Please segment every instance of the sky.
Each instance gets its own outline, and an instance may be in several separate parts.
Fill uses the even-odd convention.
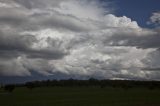
[[[16,83],[34,80],[53,79],[65,79],[69,78],[82,79],[94,78],[101,79],[111,79],[134,80],[160,80],[160,9],[160,0],[44,0],[0,0],[0,83]]]

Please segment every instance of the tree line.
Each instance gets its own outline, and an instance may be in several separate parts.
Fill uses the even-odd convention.
[[[120,88],[127,89],[141,87],[147,88],[152,90],[153,89],[160,89],[160,81],[143,81],[127,80],[100,80],[93,78],[91,78],[87,80],[82,80],[74,79],[70,78],[72,79],[60,80],[50,80],[34,81],[27,82],[24,84],[11,84],[3,86],[3,87],[6,91],[11,92],[15,89],[14,88],[19,86],[21,87],[25,87],[31,90],[34,88],[39,87],[57,87],[55,86],[60,87],[88,87],[93,86],[103,88],[107,87]]]
[[[28,88],[33,89],[35,87],[48,87],[52,86],[52,87],[56,86],[63,87],[79,87],[83,86],[87,87],[92,86],[98,86],[102,88],[109,87],[118,88],[122,88],[127,89],[135,87],[143,87],[151,89],[159,88],[160,90],[160,81],[143,81],[127,80],[100,80],[92,78],[91,78],[87,80],[68,79],[66,80],[51,80],[35,81],[25,83],[25,86]]]

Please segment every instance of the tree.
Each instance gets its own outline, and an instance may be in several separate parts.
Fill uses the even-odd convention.
[[[35,84],[31,82],[27,82],[25,85],[28,89],[32,90],[35,86],[33,85]]]
[[[14,88],[15,90],[15,85],[5,85],[4,89],[9,92],[13,92]]]

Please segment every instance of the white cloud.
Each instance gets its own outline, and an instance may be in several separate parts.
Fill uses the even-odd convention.
[[[150,18],[150,19],[151,20],[146,23],[151,24],[160,25],[160,12],[154,12]]]
[[[83,0],[68,0],[70,1],[65,1],[60,3],[59,7],[55,8],[52,8],[55,10],[63,14],[70,15],[74,16],[78,18],[87,19],[98,20],[102,18],[104,14],[108,13],[110,12],[109,7],[107,10],[107,8],[105,9],[102,7],[103,5],[99,3],[97,2],[99,1],[94,0],[90,1],[86,0],[81,1]]]
[[[112,14],[107,14],[109,15],[105,15],[104,17],[104,21],[106,25],[106,26],[115,27],[130,28],[139,28],[138,24],[136,23],[138,22],[133,21],[129,18],[128,18],[125,16],[121,17],[117,17]]]

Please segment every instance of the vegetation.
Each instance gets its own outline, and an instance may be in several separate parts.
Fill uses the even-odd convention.
[[[36,87],[49,87],[53,86],[52,87],[56,86],[63,87],[79,87],[83,86],[87,87],[92,86],[97,86],[103,88],[107,87],[120,88],[127,89],[140,87],[144,87],[152,90],[153,89],[160,89],[160,81],[143,81],[127,80],[99,80],[92,78],[88,79],[90,80],[77,80],[73,79],[63,80],[53,80],[39,81],[27,82],[25,85],[27,88],[32,89]]]
[[[92,78],[88,80],[76,80],[72,79],[64,80],[54,80],[38,81],[28,82],[25,84],[20,84],[16,85],[15,84],[16,88],[12,93],[6,93],[4,89],[5,89],[5,87],[0,89],[0,106],[54,106],[160,106],[160,84],[157,80],[157,82],[153,81],[133,81],[111,80],[97,80]]]
[[[8,92],[12,92],[15,88],[15,85],[7,85],[3,88]]]

